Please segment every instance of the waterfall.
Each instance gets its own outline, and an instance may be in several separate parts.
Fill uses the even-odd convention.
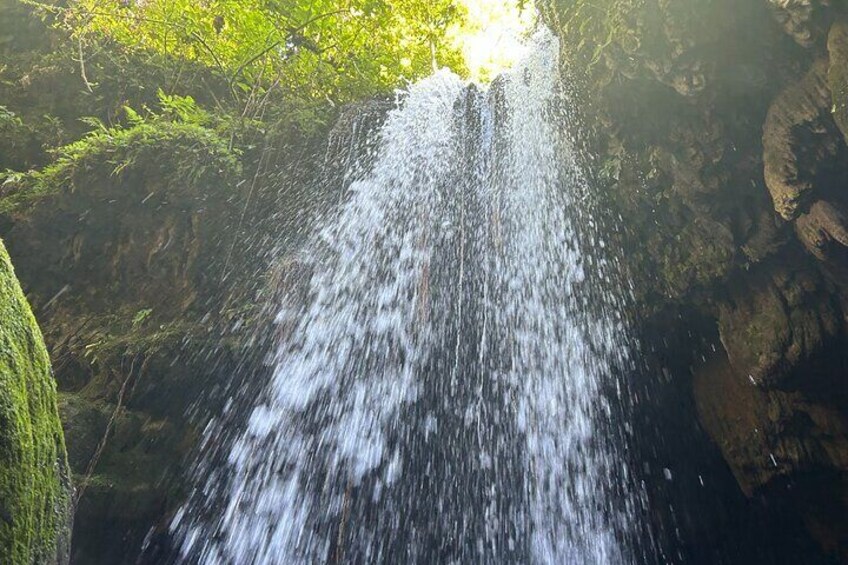
[[[560,82],[557,39],[541,30],[523,62],[483,92],[444,70],[408,88],[382,126],[372,165],[356,175],[338,212],[326,218],[303,255],[311,273],[304,299],[281,308],[277,318],[278,340],[270,383],[252,400],[243,428],[226,444],[224,461],[197,467],[209,476],[175,518],[172,529],[181,540],[180,561],[210,563],[394,562],[399,563],[618,563],[634,561],[635,500],[626,458],[626,413],[621,407],[621,371],[628,361],[627,286],[622,281],[572,138],[575,129]]]

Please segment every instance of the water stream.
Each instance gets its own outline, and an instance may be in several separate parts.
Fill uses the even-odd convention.
[[[372,165],[359,171],[338,211],[326,218],[303,254],[311,274],[304,298],[279,307],[273,378],[247,407],[243,426],[226,446],[224,461],[199,463],[199,487],[172,523],[186,563],[622,563],[634,561],[638,499],[627,464],[627,419],[619,370],[628,363],[627,286],[618,272],[613,246],[607,241],[572,136],[578,135],[559,76],[557,40],[544,31],[537,33],[524,61],[483,92],[444,70],[408,88],[380,130]]]

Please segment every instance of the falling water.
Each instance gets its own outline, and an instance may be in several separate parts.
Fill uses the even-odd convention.
[[[339,212],[325,221],[307,251],[312,274],[304,304],[283,307],[277,317],[279,337],[272,380],[251,405],[244,427],[229,445],[224,465],[205,464],[211,476],[174,520],[183,560],[207,563],[426,562],[622,563],[633,560],[634,505],[625,457],[625,426],[616,373],[627,362],[626,292],[616,272],[614,257],[594,216],[591,195],[570,135],[568,102],[558,81],[558,46],[551,34],[539,32],[524,62],[497,80],[486,93],[444,70],[410,87],[384,124],[373,165],[353,182]]]

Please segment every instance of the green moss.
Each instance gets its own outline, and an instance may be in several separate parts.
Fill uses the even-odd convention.
[[[555,21],[562,36],[571,43],[573,55],[580,59],[581,63],[594,67],[608,51],[617,48],[629,53],[636,51],[641,45],[641,39],[638,34],[637,17],[645,11],[645,0],[543,0],[538,3],[546,19]]]
[[[58,416],[56,391],[47,351],[34,317],[18,283],[5,247],[0,241],[0,563],[13,565],[56,562],[67,549],[70,511],[69,473],[62,429]]]
[[[97,171],[109,176],[117,177],[131,170],[140,169],[157,178],[171,179],[184,187],[201,189],[212,176],[235,177],[240,171],[240,153],[230,147],[228,136],[236,133],[229,123],[216,123],[189,98],[169,97],[181,101],[179,111],[173,110],[163,102],[164,113],[143,117],[128,108],[130,127],[107,127],[93,118],[86,121],[96,128],[84,138],[53,151],[54,160],[46,167],[23,174],[11,173],[0,174],[0,214],[11,214],[47,197],[65,191],[74,192],[78,187],[78,180],[90,181],[92,171]]]
[[[16,187],[0,200],[0,214],[12,213],[45,197],[56,194],[62,190],[76,190],[76,173],[86,171],[94,167],[108,167],[109,173],[116,176],[131,167],[156,163],[158,168],[170,173],[169,178],[179,179],[191,187],[201,185],[199,181],[208,173],[217,174],[222,171],[230,173],[239,169],[239,163],[235,156],[227,147],[225,142],[213,132],[200,126],[185,124],[173,124],[161,125],[144,124],[132,128],[119,130],[113,135],[107,132],[101,132],[59,150],[56,161],[42,170],[29,173],[15,182]]]

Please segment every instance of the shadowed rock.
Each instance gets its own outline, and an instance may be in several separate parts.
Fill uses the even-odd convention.
[[[792,220],[802,211],[811,198],[818,176],[823,173],[837,155],[841,145],[841,138],[831,117],[831,98],[827,80],[827,60],[818,60],[800,83],[791,85],[780,94],[771,106],[765,123],[763,140],[765,181],[773,200],[775,209],[785,220]]]
[[[796,233],[808,251],[824,262],[827,258],[827,250],[833,243],[848,247],[848,227],[846,227],[846,217],[842,210],[835,205],[820,199],[811,206],[809,212],[800,216],[795,224]]]

